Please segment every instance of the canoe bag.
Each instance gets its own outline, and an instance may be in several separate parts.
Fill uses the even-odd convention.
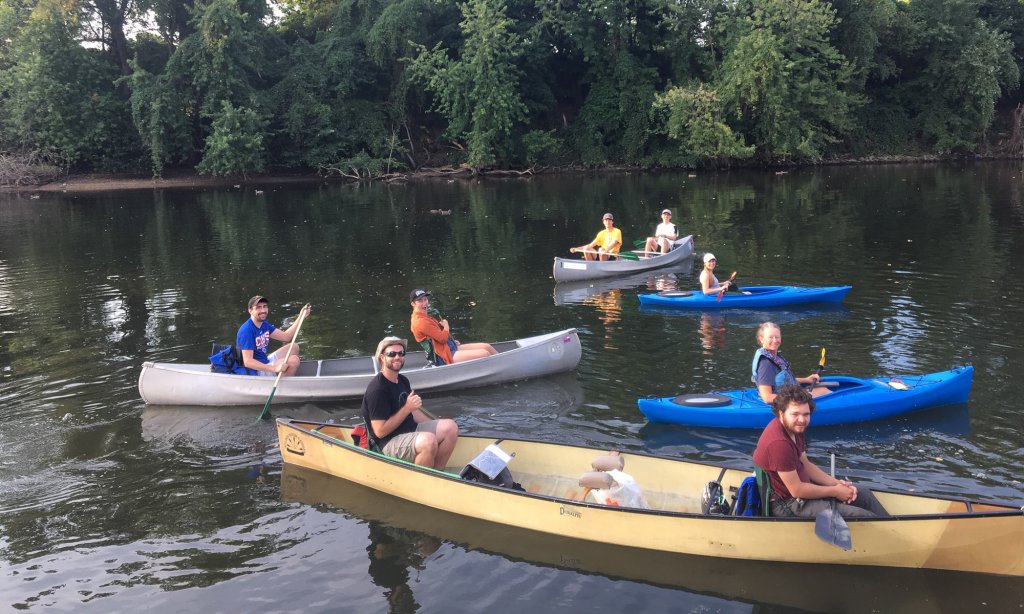
[[[721,483],[717,479],[707,483],[704,488],[702,494],[702,512],[706,515],[730,515],[731,507],[725,497]]]
[[[233,345],[218,344],[214,343],[212,346],[212,353],[209,358],[211,363],[211,371],[217,373],[251,375],[255,375],[256,371],[243,366],[241,354],[237,347]]]
[[[469,481],[521,491],[525,491],[521,484],[515,482],[511,473],[507,466],[512,457],[495,444],[490,444],[479,454],[466,465],[460,473],[460,478]]]

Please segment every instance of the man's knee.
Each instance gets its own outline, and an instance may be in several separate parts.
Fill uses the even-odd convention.
[[[415,445],[415,450],[417,453],[430,452],[436,451],[438,444],[438,438],[433,432],[422,432],[417,434],[417,437]]]
[[[459,429],[457,424],[454,420],[445,418],[441,420],[438,425],[437,432],[439,438],[444,439],[451,437],[458,437]]]

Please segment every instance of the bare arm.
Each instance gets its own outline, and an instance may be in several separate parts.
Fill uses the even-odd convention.
[[[243,365],[247,368],[252,370],[269,372],[273,373],[277,373],[279,368],[284,364],[276,366],[265,364],[255,359],[253,350],[242,349],[241,353]]]
[[[727,281],[716,286],[712,286],[712,282],[713,276],[706,270],[700,274],[700,278],[703,294],[707,295],[710,294],[715,294],[725,292],[730,282]]]
[[[270,335],[271,339],[287,343],[291,342],[293,340],[298,324],[308,315],[311,310],[310,304],[306,304],[300,311],[294,323],[285,330],[279,328],[274,330]]]
[[[805,499],[820,499],[832,497],[845,501],[852,500],[856,495],[856,490],[852,486],[832,480],[832,484],[826,485],[817,483],[801,481],[797,472],[796,470],[777,473],[793,497]],[[832,478],[813,465],[809,463],[808,471],[813,479],[823,477],[831,479]]]

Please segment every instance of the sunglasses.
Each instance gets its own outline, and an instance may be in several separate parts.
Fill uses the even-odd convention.
[[[403,357],[407,354],[406,353],[405,351],[389,351],[382,353],[387,357],[392,358],[398,356]]]

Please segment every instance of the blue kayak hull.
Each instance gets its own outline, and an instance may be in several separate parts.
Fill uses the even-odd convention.
[[[811,424],[815,426],[837,425],[889,418],[933,406],[963,403],[967,401],[973,378],[973,366],[969,365],[942,372],[894,378],[888,376],[866,379],[844,376],[823,377],[823,382],[836,382],[833,392],[815,399],[816,409],[811,418]],[[638,407],[650,422],[722,428],[763,428],[774,418],[769,405],[761,401],[755,388],[740,390],[712,393],[720,398],[722,405],[712,406],[702,405],[701,398],[691,399],[685,404],[677,403],[674,397],[638,399]]]
[[[726,292],[719,302],[718,295],[704,295],[699,290],[688,293],[688,296],[679,296],[685,292],[656,293],[640,294],[639,299],[642,305],[689,309],[756,308],[785,306],[812,303],[841,303],[852,287],[848,286],[813,287],[778,286],[742,286],[742,290],[751,294],[744,294],[740,292]]]

